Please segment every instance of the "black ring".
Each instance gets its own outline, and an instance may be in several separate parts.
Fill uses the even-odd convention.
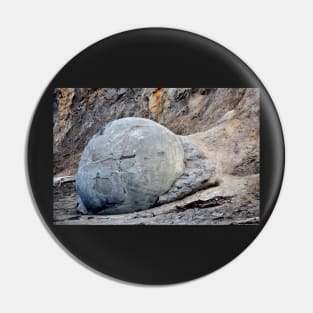
[[[45,223],[62,245],[73,255],[93,269],[116,278],[132,282],[148,284],[166,284],[187,281],[212,272],[228,263],[243,251],[261,231],[273,210],[281,187],[284,169],[284,143],[281,125],[274,105],[264,86],[248,66],[230,51],[213,41],[192,33],[178,30],[161,28],[148,28],[123,32],[100,41],[84,50],[67,63],[53,79],[43,94],[34,114],[29,134],[27,153],[28,175],[34,198]],[[261,90],[261,213],[261,221],[259,225],[235,226],[66,226],[54,225],[52,219],[52,147],[52,112],[53,90],[57,87],[156,87],[154,86],[173,87],[253,87]]]

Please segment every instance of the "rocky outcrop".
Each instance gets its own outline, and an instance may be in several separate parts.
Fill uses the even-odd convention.
[[[104,125],[116,119],[127,117],[136,117],[151,118],[178,135],[186,135],[207,130],[222,120],[225,114],[236,108],[248,89],[226,88],[94,88],[59,88],[55,90],[53,136],[54,134],[54,175],[72,175],[76,173],[79,159],[82,152],[93,135]]]
[[[208,187],[216,184],[214,173],[214,170],[205,154],[195,146],[186,137],[181,137],[181,139],[184,151],[184,160],[185,164],[184,171],[180,177],[178,178],[167,192],[159,196],[156,205],[160,205],[166,203],[172,202],[176,200],[181,199],[197,191]]]
[[[56,90],[56,96],[54,116],[54,148],[55,176],[75,175],[81,153],[93,135],[104,125],[117,118],[132,116],[151,118],[180,136],[184,150],[185,158],[184,174],[178,178],[166,194],[160,195],[158,202],[152,208],[139,212],[111,216],[79,215],[76,210],[78,199],[75,190],[75,183],[70,180],[56,184],[54,188],[54,216],[56,224],[210,224],[244,224],[257,223],[259,218],[259,89],[205,88],[139,88],[85,89],[76,89]]]

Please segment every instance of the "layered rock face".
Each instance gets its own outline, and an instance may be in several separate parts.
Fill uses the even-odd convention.
[[[184,171],[184,150],[179,138],[166,128],[150,120],[141,118],[124,118],[113,121],[103,128],[90,140],[81,157],[76,178],[77,191],[80,197],[79,209],[82,213],[105,214],[114,214],[131,212],[149,208],[157,202],[159,196],[167,192]]]
[[[80,155],[93,135],[102,127],[113,120],[128,117],[136,117],[149,118],[159,123],[178,135],[187,135],[208,130],[226,114],[236,108],[249,89],[224,88],[98,88],[59,88],[55,90],[53,118],[54,122],[53,130],[54,142],[54,175],[72,175],[76,173]]]

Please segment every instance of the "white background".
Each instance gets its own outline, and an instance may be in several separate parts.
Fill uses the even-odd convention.
[[[2,1],[0,11],[0,45],[1,159],[1,209],[0,308],[1,312],[153,312],[278,312],[312,312],[313,253],[312,248],[313,231],[312,178],[313,97],[312,87],[313,29],[311,1],[162,1],[63,1]],[[69,257],[50,236],[42,224],[33,206],[25,178],[24,154],[26,137],[33,111],[44,89],[60,68],[71,58],[87,46],[105,37],[120,31],[149,26],[159,26],[179,28],[195,32],[217,41],[242,58],[257,74],[271,94],[280,115],[284,130],[287,151],[285,180],[276,209],[263,231],[251,246],[239,257],[221,270],[192,282],[166,287],[147,287],[123,283],[97,275]]]

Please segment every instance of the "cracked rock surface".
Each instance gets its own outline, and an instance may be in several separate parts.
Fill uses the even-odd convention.
[[[192,193],[205,188],[211,185],[215,184],[213,173],[215,172],[205,154],[189,141],[185,137],[181,136],[180,140],[181,140],[184,152],[184,162],[185,166],[182,175],[178,178],[167,192],[159,196],[156,205],[159,205],[181,199],[191,194]]]
[[[80,200],[79,210],[83,213],[106,214],[118,214],[147,209],[156,203],[160,195],[166,193],[174,183],[184,172],[184,151],[180,139],[170,131],[159,124],[147,119],[133,117],[115,120],[104,127],[90,140],[81,157],[76,178],[76,185]]]

